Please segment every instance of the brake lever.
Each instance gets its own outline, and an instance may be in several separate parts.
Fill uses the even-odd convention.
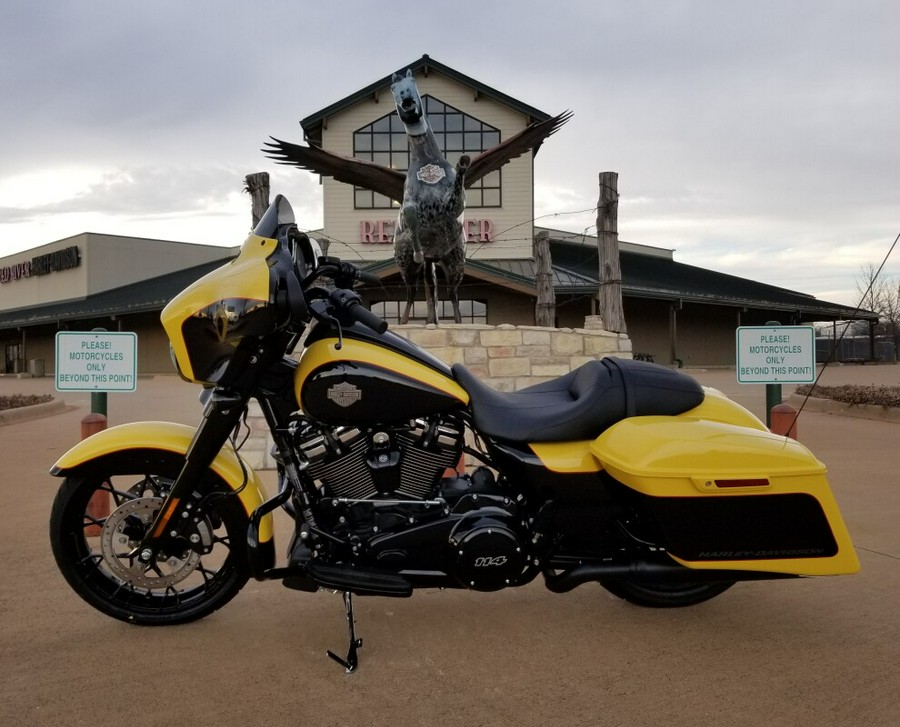
[[[319,308],[324,307],[324,302],[321,298],[310,304],[309,309],[313,316],[317,320],[321,322],[332,326],[337,329],[338,342],[335,346],[336,350],[341,350],[343,345],[343,337],[342,326],[340,320]]]

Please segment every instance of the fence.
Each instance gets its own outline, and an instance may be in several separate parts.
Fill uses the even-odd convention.
[[[836,351],[834,338],[816,337],[816,363],[822,363],[829,361],[843,362],[866,361],[871,360],[870,341],[869,336],[845,336],[837,342]],[[891,339],[884,337],[878,337],[875,342],[875,359],[879,361],[897,361],[896,343]]]

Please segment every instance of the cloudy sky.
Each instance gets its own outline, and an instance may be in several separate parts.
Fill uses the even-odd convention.
[[[811,293],[824,300],[854,305],[861,264],[880,263],[900,229],[900,4],[893,0],[545,0],[428,2],[168,0],[136,3],[129,0],[9,0],[0,6],[0,256],[87,231],[226,245],[239,244],[249,227],[249,199],[240,191],[245,174],[269,170],[274,190],[291,198],[302,228],[322,225],[321,193],[316,177],[268,162],[258,150],[269,135],[301,141],[299,119],[414,61],[425,54],[549,114],[574,109],[574,120],[544,145],[536,160],[536,213],[539,224],[577,232],[594,229],[598,171],[618,171],[620,239],[674,249],[676,260]],[[887,261],[886,273],[900,276],[899,251]]]

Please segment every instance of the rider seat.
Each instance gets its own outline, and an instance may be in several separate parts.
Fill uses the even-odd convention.
[[[677,415],[698,406],[704,399],[703,389],[693,377],[663,366],[639,361],[608,357],[589,362],[561,377],[513,392],[501,392],[492,388],[461,364],[455,364],[452,368],[456,380],[468,394],[476,428],[483,433],[496,439],[519,442],[549,442],[594,439],[608,427],[626,417],[646,415]]]

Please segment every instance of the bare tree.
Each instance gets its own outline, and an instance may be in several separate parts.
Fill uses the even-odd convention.
[[[876,336],[886,336],[891,338],[899,351],[900,349],[900,283],[896,276],[886,275],[878,275],[878,269],[873,263],[867,263],[861,267],[856,280],[857,291],[860,297],[860,307],[879,314],[879,322],[875,330]]]

